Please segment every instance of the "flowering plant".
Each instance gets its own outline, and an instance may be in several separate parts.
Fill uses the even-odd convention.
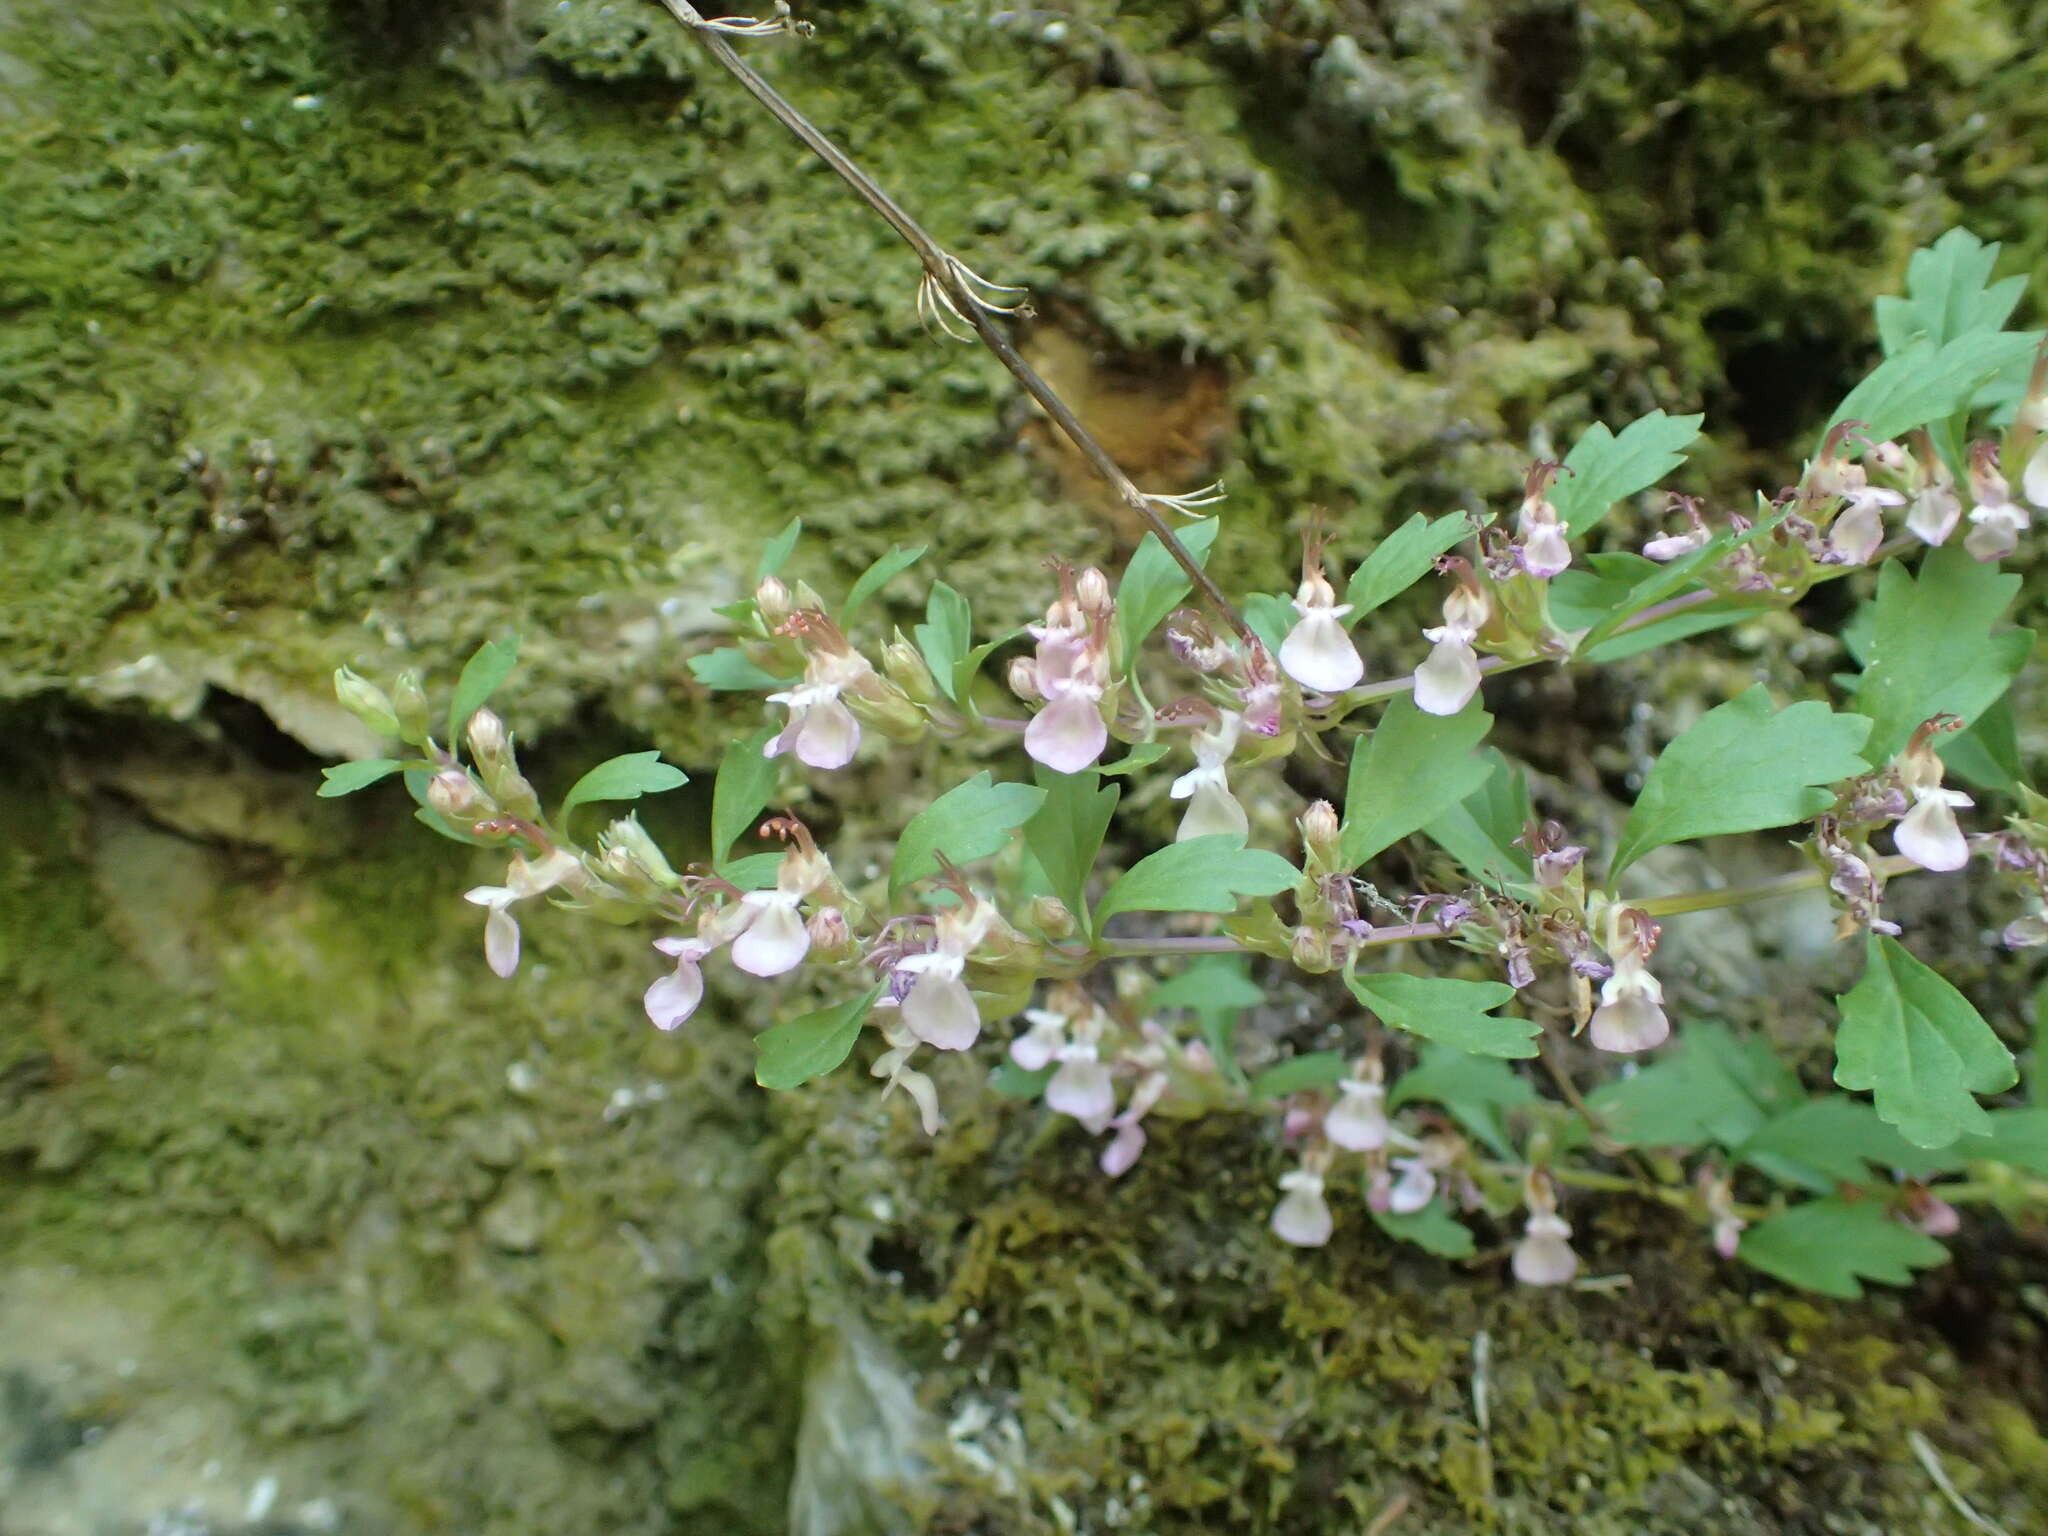
[[[2020,1073],[2008,1041],[1884,913],[1889,880],[1979,867],[2013,893],[2007,946],[2048,944],[2048,803],[2024,783],[2009,693],[2034,637],[2005,623],[2021,579],[2001,569],[2048,502],[2048,354],[2039,335],[2007,329],[2021,285],[1989,279],[1998,250],[1957,229],[1912,260],[1906,297],[1878,301],[1885,360],[1838,406],[1795,484],[1729,509],[1658,491],[1696,442],[1700,419],[1656,412],[1529,467],[1518,508],[1417,514],[1366,549],[1323,527],[1306,537],[1296,592],[1227,594],[1208,574],[1220,487],[1180,496],[1140,492],[1006,338],[1013,303],[942,248],[735,53],[729,40],[798,33],[788,17],[708,19],[671,0],[668,9],[909,243],[923,268],[918,303],[939,330],[982,341],[1150,530],[1118,577],[1052,560],[1045,610],[1022,628],[979,634],[968,598],[935,579],[911,633],[881,632],[871,605],[928,553],[897,547],[832,600],[802,578],[800,519],[764,552],[751,597],[726,610],[733,642],[689,662],[707,688],[762,695],[765,724],[728,745],[713,784],[709,861],[680,872],[631,815],[580,841],[573,812],[679,787],[686,776],[648,751],[612,759],[580,778],[549,816],[488,700],[514,667],[515,644],[487,643],[465,666],[441,731],[415,676],[386,689],[343,669],[341,701],[411,754],[331,767],[322,794],[345,794],[399,773],[433,830],[508,853],[504,883],[475,887],[489,967],[507,977],[520,965],[522,903],[662,925],[642,1004],[655,1028],[682,1029],[700,1008],[712,964],[758,979],[803,973],[830,1002],[759,1033],[757,1080],[783,1091],[842,1067],[870,1036],[869,1071],[942,1135],[947,1109],[925,1065],[948,1052],[995,1056],[988,1087],[1079,1123],[1112,1179],[1142,1157],[1151,1125],[1213,1113],[1266,1113],[1289,1154],[1270,1224],[1279,1240],[1310,1248],[1330,1239],[1340,1176],[1386,1233],[1451,1258],[1477,1254],[1474,1222],[1520,1229],[1508,1262],[1524,1284],[1561,1285],[1578,1274],[1564,1191],[1632,1191],[1690,1212],[1716,1249],[1796,1284],[1842,1296],[1940,1260],[1960,1202],[2038,1203],[2048,1190],[2048,1105],[2010,1101]],[[1618,830],[1588,824],[1489,742],[1486,679],[1517,668],[1598,666],[1794,607],[1821,585],[1861,575],[1874,588],[1845,637],[1858,666],[1830,699],[1778,700],[1758,682],[1670,735]],[[1839,1001],[1831,1088],[1815,1093],[1766,1045],[1711,1021],[1674,1022],[1654,961],[1667,920],[1802,893],[1824,893],[1865,971]],[[849,873],[780,802],[784,787],[926,739],[1001,748],[1000,762],[939,793],[901,827],[887,871]],[[1642,864],[1672,844],[1793,827],[1802,867],[1754,886],[1653,893]],[[1339,1048],[1289,1053],[1240,1029],[1287,976],[1338,1018]],[[1441,604],[1388,677],[1360,647],[1360,622],[1420,584]],[[1116,813],[1158,778],[1183,809],[1172,843],[1126,859]],[[1633,552],[1596,546],[1615,507],[1664,497],[1671,525]],[[1555,1045],[1576,1034],[1624,1069],[1586,1093],[1563,1071]],[[1346,764],[1343,808],[1286,787],[1290,760]],[[1509,1064],[1541,1058],[1559,1099]],[[1299,807],[1279,848],[1271,806]],[[1003,688],[986,674],[1010,646]]]

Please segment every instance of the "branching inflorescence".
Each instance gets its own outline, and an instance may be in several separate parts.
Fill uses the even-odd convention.
[[[1296,1161],[1280,1178],[1273,1232],[1303,1247],[1330,1239],[1332,1176],[1353,1174],[1378,1225],[1446,1257],[1477,1251],[1467,1216],[1523,1217],[1510,1267],[1525,1284],[1560,1285],[1578,1273],[1560,1190],[1622,1190],[1690,1212],[1715,1248],[1799,1284],[1842,1295],[1939,1260],[1959,1200],[2040,1201],[2048,1187],[2048,1106],[1984,1105],[2018,1080],[2013,1054],[1962,993],[1910,953],[1882,905],[1890,877],[1982,865],[2021,891],[2006,945],[2048,944],[2048,803],[2023,784],[2007,694],[2033,636],[2001,625],[2020,582],[2000,569],[2048,503],[2048,358],[2039,335],[2006,330],[2020,281],[1989,282],[1997,250],[1955,230],[1912,261],[1908,297],[1878,303],[1887,359],[1842,402],[1795,486],[1734,511],[1670,495],[1671,526],[1634,553],[1580,551],[1615,505],[1643,498],[1683,462],[1699,420],[1656,412],[1615,433],[1596,425],[1562,461],[1532,464],[1514,517],[1413,515],[1344,575],[1320,529],[1306,541],[1297,592],[1231,599],[1206,572],[1220,486],[1178,496],[1140,492],[1001,329],[1021,291],[985,281],[945,249],[738,55],[730,40],[804,34],[784,6],[758,22],[662,1],[715,58],[906,241],[922,266],[915,305],[934,330],[980,339],[1151,531],[1118,578],[1053,562],[1055,594],[1006,674],[1029,719],[994,713],[984,665],[1017,631],[977,642],[968,600],[938,580],[910,637],[859,640],[868,603],[925,551],[892,549],[833,604],[787,570],[802,523],[769,548],[731,645],[690,662],[708,687],[765,694],[774,723],[728,748],[715,781],[711,863],[679,874],[631,816],[586,845],[570,835],[572,811],[679,786],[685,776],[646,751],[600,764],[547,816],[487,698],[512,670],[514,646],[487,644],[464,669],[442,737],[411,674],[387,691],[343,669],[341,701],[414,754],[330,768],[322,794],[344,794],[401,771],[431,827],[510,854],[505,883],[475,888],[491,969],[515,973],[524,903],[667,923],[643,1007],[657,1028],[679,1029],[699,1008],[714,955],[751,978],[806,972],[836,1001],[759,1035],[758,1081],[783,1090],[840,1067],[869,1029],[882,1036],[871,1070],[940,1134],[945,1106],[918,1061],[975,1048],[986,1028],[1015,1020],[992,1090],[1042,1102],[1100,1137],[1108,1177],[1130,1169],[1157,1119],[1268,1111]],[[1793,605],[1817,585],[1876,567],[1875,594],[1855,626],[1851,713],[1814,698],[1779,707],[1760,684],[1710,710],[1664,748],[1605,858],[1534,810],[1524,775],[1486,743],[1485,677],[1514,667],[1600,665]],[[1712,1023],[1673,1032],[1655,962],[1662,919],[1806,891],[1827,892],[1867,964],[1840,1006],[1833,1091],[1811,1095],[1787,1066]],[[900,745],[933,736],[1021,745],[1033,780],[1000,783],[986,770],[939,795],[902,827],[888,875],[849,883],[799,819],[767,813],[786,774],[844,770],[874,735]],[[1807,870],[1752,886],[1647,897],[1627,893],[1632,865],[1671,843],[1797,826]],[[1235,1023],[1287,971],[1338,978],[1351,1001],[1344,1046],[1247,1069]],[[1290,855],[1257,847],[1240,788],[1279,798],[1278,762],[1352,737],[1345,805],[1307,804]],[[1409,674],[1374,681],[1353,633],[1363,618],[1432,575],[1444,581],[1440,622],[1421,630]],[[1124,780],[1157,772],[1184,808],[1174,842],[1116,871],[1098,868]],[[1542,1055],[1566,1031],[1615,1056],[1663,1055],[1587,1096],[1559,1072],[1560,1105],[1506,1064]],[[1420,836],[1440,850],[1445,879],[1396,897],[1365,878],[1380,854]],[[1953,777],[2014,807],[1996,831]],[[1654,1172],[1611,1170],[1628,1148],[1669,1149]],[[740,853],[755,830],[781,850]]]

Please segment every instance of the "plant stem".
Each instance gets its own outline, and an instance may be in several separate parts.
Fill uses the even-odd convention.
[[[1150,499],[1137,487],[1067,405],[996,327],[983,300],[976,295],[957,262],[879,185],[795,106],[780,95],[718,32],[707,27],[703,15],[687,0],[662,0],[666,8],[750,94],[894,230],[914,252],[928,278],[947,296],[956,312],[1126,505],[1145,523],[1201,593],[1254,653],[1263,651],[1263,644],[1231,601],[1187,549]]]
[[[1747,886],[1690,892],[1667,896],[1630,900],[1624,903],[1653,917],[1659,917],[1738,906],[1819,888],[1825,885],[1829,877],[1824,870],[1805,870]],[[1920,868],[1901,854],[1877,858],[1870,862],[1873,872],[1882,877],[1914,872]]]

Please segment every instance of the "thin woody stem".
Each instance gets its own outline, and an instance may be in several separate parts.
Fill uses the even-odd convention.
[[[912,249],[928,277],[950,301],[954,309],[1130,510],[1138,515],[1207,600],[1254,653],[1265,647],[1239,611],[1190,553],[1160,512],[993,322],[984,303],[961,274],[958,263],[890,195],[798,109],[768,83],[688,0],[662,0],[663,5],[760,104],[849,186]]]

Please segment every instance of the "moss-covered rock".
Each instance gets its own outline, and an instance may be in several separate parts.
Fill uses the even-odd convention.
[[[336,663],[448,673],[480,636],[518,629],[527,659],[506,703],[557,788],[615,737],[708,765],[736,718],[689,680],[681,659],[747,577],[754,540],[802,514],[812,578],[842,581],[893,542],[926,542],[995,630],[1042,603],[1041,555],[1106,555],[1128,536],[1045,441],[994,364],[918,325],[910,260],[648,3],[13,2],[0,23],[0,1045],[0,1499],[48,1532],[119,1528],[188,1505],[227,1530],[276,1518],[369,1531],[1338,1530],[1383,1530],[1915,1531],[1953,1520],[1909,1438],[1924,1431],[1964,1495],[2018,1532],[2048,1510],[2033,1247],[1975,1238],[1959,1291],[1999,1310],[1988,1337],[1911,1296],[1825,1309],[1715,1269],[1653,1212],[1603,1206],[1589,1255],[1627,1288],[1536,1298],[1351,1232],[1308,1258],[1263,1236],[1277,1153],[1244,1124],[1162,1131],[1130,1180],[1106,1186],[1079,1145],[949,1083],[957,1124],[932,1147],[858,1075],[772,1105],[751,1088],[746,1014],[732,999],[671,1040],[638,1019],[645,935],[538,924],[521,978],[496,984],[459,891],[497,871],[423,834],[391,800],[312,801],[315,759],[373,749],[326,695]],[[1702,483],[1782,475],[1872,346],[1866,310],[1916,244],[1959,219],[2048,276],[2048,18],[2014,3],[1703,5],[1160,0],[1049,11],[876,0],[831,8],[815,41],[753,56],[977,270],[1034,291],[1026,345],[1153,488],[1184,489],[1222,471],[1234,498],[1218,568],[1271,587],[1286,579],[1293,523],[1325,507],[1353,552],[1389,517],[1500,496],[1529,452],[1602,415],[1705,406],[1725,432]],[[1626,711],[1531,680],[1506,701],[1536,748],[1545,711]],[[819,813],[863,839],[901,787],[877,779]],[[1825,669],[1761,636],[1765,667]],[[701,798],[665,813],[685,850]]]

